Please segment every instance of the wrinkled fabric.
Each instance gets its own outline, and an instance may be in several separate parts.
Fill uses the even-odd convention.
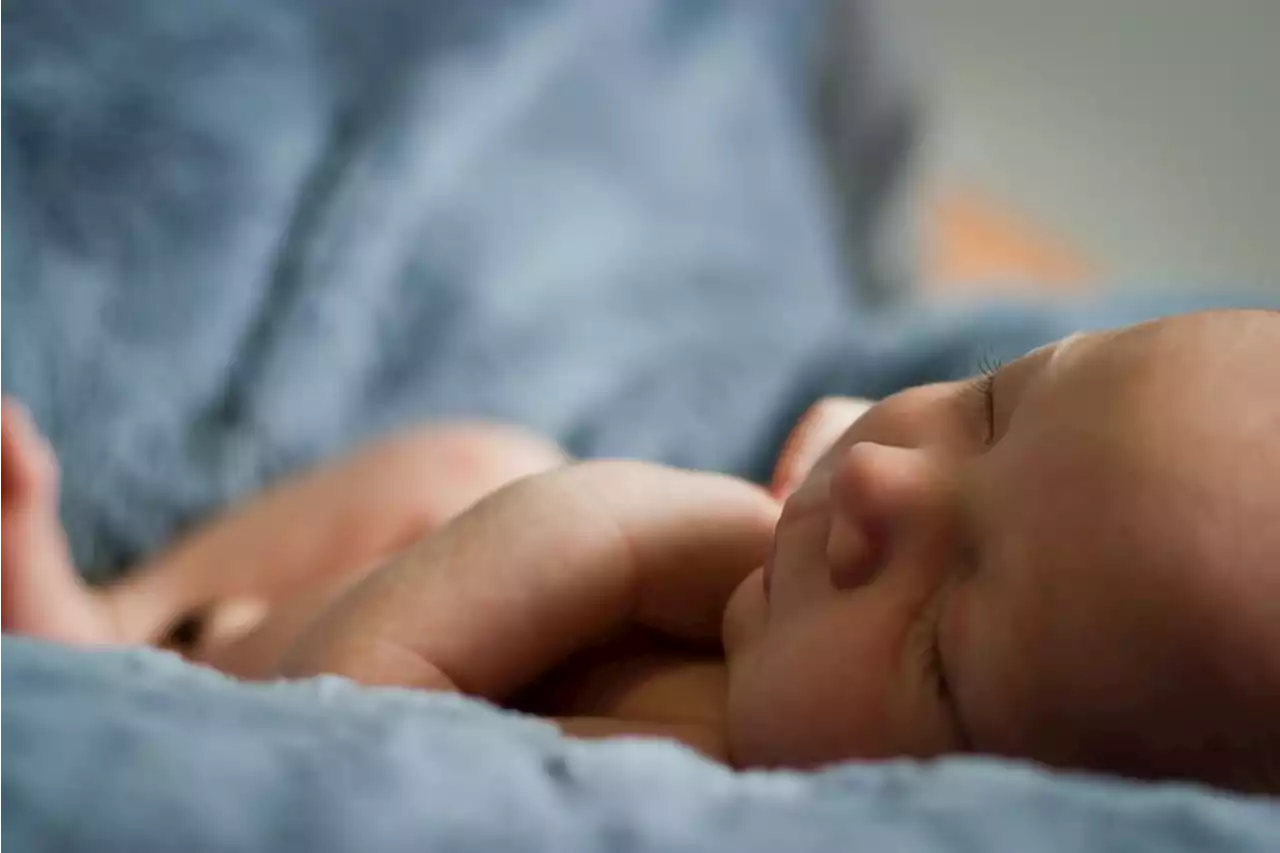
[[[1068,331],[1181,308],[1173,302],[1069,308],[1010,306],[957,314],[872,311],[862,298],[865,240],[835,241],[836,209],[867,213],[869,201],[832,193],[819,164],[808,86],[822,17],[802,4],[754,2],[443,3],[426,0],[118,0],[11,0],[3,5],[3,390],[27,403],[63,463],[62,512],[78,565],[92,578],[110,578],[213,510],[299,467],[385,430],[424,419],[472,415],[516,421],[552,435],[578,456],[624,455],[763,477],[794,417],[821,393],[870,394],[965,373],[979,357],[1011,356]],[[870,849],[1275,849],[1275,807],[1190,788],[1124,786],[981,761],[853,766],[817,775],[727,773],[670,744],[565,742],[546,726],[461,699],[359,689],[338,681],[247,687],[150,651],[94,655],[4,638],[3,840],[20,850],[801,849],[865,844]],[[884,167],[883,128],[842,128],[840,148]],[[883,183],[862,171],[845,186],[855,196]],[[845,104],[844,116],[888,116],[892,111]]]
[[[110,575],[209,510],[299,466],[391,427],[432,417],[477,416],[516,421],[555,436],[580,455],[632,455],[706,467],[741,468],[817,337],[830,337],[852,300],[829,239],[799,93],[805,32],[787,6],[764,3],[436,3],[408,0],[209,3],[193,0],[106,3],[18,1],[4,9],[4,389],[24,399],[59,452],[66,477],[64,514],[78,562],[95,577]]]
[[[1273,801],[1224,796],[1190,786],[1129,784],[1045,772],[1030,766],[968,759],[842,766],[822,773],[734,773],[674,744],[636,739],[595,742],[564,740],[547,724],[452,696],[386,689],[359,689],[340,679],[248,686],[151,650],[78,654],[30,641],[6,639],[3,675],[5,759],[3,843],[11,850],[202,851],[544,851],[633,850],[643,851],[994,850],[1078,851],[1274,851],[1280,835],[1280,812]]]

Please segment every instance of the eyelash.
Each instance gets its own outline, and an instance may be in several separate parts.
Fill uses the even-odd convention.
[[[978,378],[976,388],[982,402],[987,423],[987,433],[984,444],[990,445],[994,442],[996,426],[994,391],[995,376],[1004,364],[1001,360],[989,355],[984,355],[979,362],[979,368],[982,375]]]

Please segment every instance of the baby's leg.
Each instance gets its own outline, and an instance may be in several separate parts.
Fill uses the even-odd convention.
[[[79,578],[71,560],[57,512],[58,468],[53,452],[38,432],[26,411],[15,401],[5,400],[0,418],[2,454],[0,462],[2,529],[0,536],[2,551],[2,630],[84,644],[109,643],[117,638],[101,602]]]
[[[108,596],[117,620],[134,640],[155,641],[187,615],[199,616],[200,625],[186,623],[183,639],[199,648],[197,656],[246,677],[267,670],[276,654],[332,596],[385,559],[496,489],[516,479],[561,465],[566,457],[551,442],[518,429],[485,424],[460,424],[416,429],[376,442],[334,463],[282,483],[204,525],[114,587]]]

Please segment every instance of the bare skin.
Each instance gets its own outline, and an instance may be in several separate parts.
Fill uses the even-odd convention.
[[[912,389],[874,406],[839,439],[786,504],[767,571],[741,585],[726,615],[725,642],[730,663],[729,738],[737,764],[806,766],[843,758],[982,752],[1143,777],[1187,777],[1235,787],[1276,790],[1280,706],[1280,525],[1275,525],[1276,485],[1280,476],[1280,314],[1258,311],[1196,314],[1106,334],[1077,336],[1008,364],[991,378]]]
[[[378,683],[403,683],[404,674],[446,661],[447,679],[435,682],[505,702],[579,651],[635,624],[658,628],[667,640],[691,640],[669,613],[718,606],[722,585],[699,586],[707,560],[731,577],[746,572],[724,610],[724,666],[678,645],[617,647],[560,667],[544,712],[579,716],[561,722],[569,733],[653,733],[655,726],[737,766],[808,766],[846,759],[979,751],[1142,777],[1191,778],[1249,790],[1276,790],[1274,721],[1280,714],[1280,551],[1272,496],[1280,465],[1280,390],[1272,367],[1280,353],[1280,319],[1264,311],[1194,315],[1105,335],[1081,336],[1031,354],[986,380],[913,389],[872,407],[850,427],[820,459],[788,498],[761,572],[748,570],[750,550],[728,557],[765,519],[735,530],[728,482],[702,493],[683,472],[639,467],[573,469],[524,482],[479,505],[436,538],[386,569],[393,582],[374,576],[302,639],[299,673],[333,671]],[[509,553],[553,555],[551,564],[523,560],[497,607],[490,596],[459,609],[449,566],[503,566],[500,546],[534,517],[541,532]],[[397,609],[430,598],[444,612],[483,613],[484,629],[397,615]],[[685,524],[706,525],[704,556],[677,548]],[[648,559],[596,544],[643,541]],[[470,666],[508,676],[473,681]],[[622,565],[636,578],[606,585]],[[493,633],[507,619],[524,634]],[[521,666],[505,671],[518,648]],[[780,472],[782,490],[797,478]],[[549,504],[569,510],[547,518]]]
[[[459,691],[500,703],[523,704],[558,719],[566,732],[579,735],[656,734],[675,737],[722,759],[725,670],[718,648],[721,617],[732,590],[765,559],[778,504],[762,490],[730,478],[628,462],[596,462],[577,465],[520,482],[491,496],[363,581],[310,627],[284,666],[287,676],[334,672],[368,683]]]
[[[637,463],[587,463],[524,479],[485,499],[333,599],[280,658],[283,675],[335,672],[365,683],[459,691],[551,716],[571,735],[667,735],[738,767],[803,767],[846,759],[978,751],[1136,776],[1191,778],[1249,790],[1276,790],[1274,721],[1280,714],[1280,530],[1274,522],[1274,484],[1280,473],[1280,392],[1273,366],[1280,353],[1280,319],[1264,311],[1189,316],[1104,335],[1080,336],[1030,354],[985,380],[912,389],[862,412],[856,402],[830,401],[817,408],[790,446],[775,482],[786,506],[744,482]]]
[[[20,404],[6,399],[3,410],[3,526],[4,630],[86,645],[148,643],[170,647],[243,678],[273,674],[280,653],[327,602],[360,577],[492,491],[516,479],[562,465],[566,458],[552,443],[514,428],[468,423],[410,430],[370,444],[334,463],[294,477],[217,516],[108,587],[91,590],[77,578],[57,516],[58,475],[55,457]]]
[[[0,510],[3,528],[0,543],[2,548],[3,586],[0,603],[5,631],[36,635],[76,644],[94,644],[115,631],[109,617],[97,600],[84,592],[71,568],[70,556],[57,514],[58,479],[56,458],[23,408],[6,401],[0,423],[2,461],[0,465]]]

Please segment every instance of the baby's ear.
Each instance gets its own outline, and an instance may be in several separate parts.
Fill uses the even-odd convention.
[[[862,398],[840,397],[828,397],[820,400],[809,408],[788,437],[775,468],[770,491],[779,500],[785,499],[802,484],[809,473],[826,452],[873,403]]]

